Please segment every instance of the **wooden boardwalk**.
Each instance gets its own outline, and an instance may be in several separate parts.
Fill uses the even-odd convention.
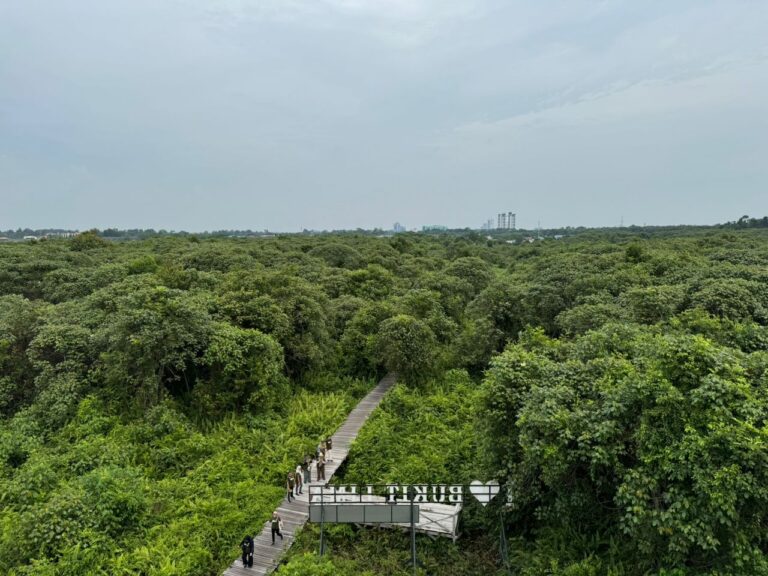
[[[271,526],[269,522],[265,523],[260,533],[254,537],[254,559],[253,566],[249,568],[243,567],[239,558],[224,572],[224,576],[260,576],[272,573],[284,552],[290,547],[298,530],[305,524],[309,516],[308,487],[304,486],[302,495],[290,503],[285,498],[277,510],[283,521],[283,541],[278,536],[273,546],[271,542]],[[334,473],[346,458],[350,447],[366,420],[379,404],[388,390],[393,386],[396,380],[395,376],[391,374],[383,378],[371,392],[351,411],[346,420],[332,436],[333,446],[331,453],[332,461],[326,463],[325,470],[326,482],[330,481]],[[316,479],[316,470],[313,466],[311,478]],[[313,481],[311,485],[320,485],[325,483]]]

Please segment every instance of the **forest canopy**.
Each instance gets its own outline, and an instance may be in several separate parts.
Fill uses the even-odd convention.
[[[439,482],[497,478],[504,488],[492,521],[468,509],[457,553],[424,542],[424,555],[438,574],[487,573],[491,564],[527,574],[766,574],[768,491],[768,233],[750,220],[721,229],[638,231],[585,231],[562,238],[515,244],[474,234],[304,235],[251,238],[158,237],[120,242],[100,234],[0,245],[0,572],[14,575],[131,574],[219,574],[236,556],[241,535],[262,525],[282,495],[283,474],[341,422],[358,399],[387,371],[398,372],[400,382],[354,444],[345,475],[353,482]],[[365,563],[367,541],[392,537],[361,531],[358,542],[339,531],[339,556],[319,562],[298,552],[283,569],[286,574],[388,573],[383,563],[372,569]],[[497,544],[500,517],[514,555],[505,558]],[[477,552],[490,533],[490,557]]]

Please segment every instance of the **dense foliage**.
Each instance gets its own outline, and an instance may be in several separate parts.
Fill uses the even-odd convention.
[[[337,425],[375,377],[396,369],[403,384],[393,391],[353,448],[344,479],[350,482],[406,481],[433,482],[499,478],[505,490],[486,519],[477,509],[466,511],[460,548],[444,543],[421,543],[425,563],[438,574],[487,573],[503,559],[495,543],[502,513],[510,543],[509,565],[524,574],[766,573],[764,527],[768,511],[766,426],[768,362],[768,236],[760,227],[734,226],[724,230],[586,231],[562,239],[513,244],[472,234],[373,236],[337,235],[236,239],[181,237],[119,242],[91,232],[71,239],[0,245],[0,573],[17,574],[215,574],[232,560],[243,532],[258,529],[281,497],[280,480],[292,463]],[[388,563],[401,563],[402,535],[342,529],[332,535],[336,557],[321,561],[301,555],[314,539],[310,528],[284,574],[396,573]],[[370,564],[370,551],[387,541],[396,552]]]
[[[415,483],[468,483],[476,477],[477,463],[474,457],[476,443],[473,413],[480,390],[464,371],[453,370],[417,389],[399,385],[388,395],[363,429],[350,452],[348,465],[337,482],[341,484]],[[326,527],[330,560],[309,560],[304,554],[317,551],[318,528],[310,525],[292,550],[292,556],[279,574],[323,575],[324,566],[330,562],[340,576],[364,574],[385,574],[395,576],[411,575],[409,534],[385,530],[359,530],[343,525]],[[461,540],[459,547],[446,538],[418,538],[417,555],[425,573],[447,576],[483,576],[500,572],[495,536],[486,533],[489,516],[475,502],[467,501],[462,514],[463,530],[474,537]]]
[[[494,360],[483,390],[485,452],[496,475],[506,480],[510,522],[525,522],[534,533],[555,530],[564,525],[584,536],[599,534],[611,537],[633,560],[636,570],[656,571],[666,567],[690,567],[693,572],[766,573],[764,529],[768,507],[768,443],[765,352],[746,353],[719,345],[699,335],[668,333],[622,325],[610,325],[563,344],[541,337],[512,346]]]

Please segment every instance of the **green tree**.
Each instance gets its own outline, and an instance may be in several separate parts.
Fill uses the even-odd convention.
[[[702,286],[690,296],[690,307],[699,307],[714,315],[733,320],[754,320],[763,322],[768,319],[768,309],[766,309],[766,300],[764,287],[757,283],[741,279],[714,279],[704,282]]]
[[[395,314],[395,307],[389,302],[371,302],[361,307],[347,324],[339,342],[340,356],[340,364],[350,374],[361,376],[375,375],[380,364],[376,346],[376,339],[381,323]]]
[[[472,287],[471,297],[475,296],[489,284],[493,276],[490,265],[479,257],[463,257],[455,260],[446,268],[445,273],[451,276],[463,279]]]
[[[34,371],[27,355],[27,350],[34,336],[40,313],[40,305],[20,296],[0,296],[0,414],[10,415],[33,398],[34,390],[32,383]]]
[[[312,248],[307,254],[321,259],[326,262],[329,266],[348,269],[352,270],[359,267],[363,264],[363,258],[359,251],[347,245],[336,242],[331,242]]]
[[[675,314],[682,304],[685,296],[683,286],[657,286],[634,288],[627,291],[623,294],[621,300],[628,305],[635,320],[641,323],[652,324],[667,320]]]
[[[597,297],[593,296],[585,298],[583,302],[559,314],[556,319],[557,324],[564,334],[571,336],[585,333],[590,330],[599,328],[611,322],[620,322],[626,318],[626,311],[611,298]]]
[[[425,323],[411,316],[401,314],[385,320],[382,324],[376,339],[376,350],[380,362],[387,370],[396,372],[408,382],[415,383],[422,382],[432,375],[436,365],[437,357],[436,339],[433,333]]]
[[[759,573],[767,568],[761,550],[766,539],[759,528],[768,514],[768,471],[760,464],[768,455],[768,444],[762,432],[768,410],[765,400],[747,380],[741,356],[698,336],[662,336],[644,332],[628,333],[613,343],[614,332],[593,332],[581,338],[563,361],[554,362],[543,353],[513,345],[494,361],[485,383],[481,408],[485,456],[489,470],[505,481],[511,518],[519,522],[535,522],[539,530],[561,530],[568,525],[593,534],[605,530],[620,539],[639,570],[656,570],[690,565],[706,565],[725,572]]]
[[[479,334],[489,342],[490,348],[494,351],[499,351],[503,349],[507,341],[516,339],[519,332],[527,325],[531,323],[531,316],[526,299],[525,287],[514,283],[511,278],[503,278],[493,282],[474,299],[467,310],[471,319],[486,320],[483,332]]]
[[[92,250],[104,247],[109,243],[99,236],[99,230],[94,229],[78,234],[73,238],[69,242],[71,250],[78,251]]]
[[[115,302],[116,310],[98,331],[96,337],[105,351],[102,356],[102,366],[117,396],[125,398],[138,398],[147,406],[157,403],[170,391],[191,392],[194,375],[194,361],[205,349],[211,330],[211,319],[203,302],[182,291],[159,286],[135,291]]]
[[[282,348],[273,338],[256,330],[238,328],[225,323],[214,323],[206,350],[198,362],[209,369],[208,377],[196,384],[193,392],[196,409],[209,416],[223,414],[228,410],[243,408],[247,404],[254,409],[265,411],[278,405],[280,400],[288,391],[282,371],[284,366]]]

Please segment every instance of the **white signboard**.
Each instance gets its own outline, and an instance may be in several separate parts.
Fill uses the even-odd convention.
[[[383,496],[387,504],[416,503],[461,504],[464,500],[464,485],[425,485],[370,485],[358,486],[354,485],[330,487],[310,487],[310,504],[333,503],[360,503],[368,501],[372,498]],[[498,493],[500,489],[498,482],[492,481],[485,483],[475,480],[468,487],[469,492],[482,506],[486,506]]]

